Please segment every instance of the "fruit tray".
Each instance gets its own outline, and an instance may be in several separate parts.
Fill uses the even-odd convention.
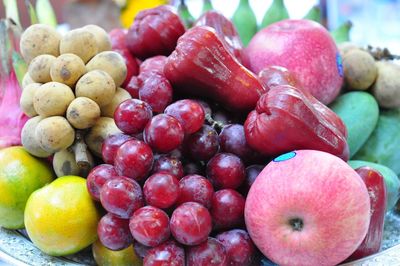
[[[2,260],[12,265],[31,265],[50,266],[54,265],[61,266],[84,265],[95,265],[90,248],[84,250],[79,253],[70,256],[60,257],[54,257],[46,255],[43,253],[31,243],[24,230],[8,230],[0,227],[0,266]],[[371,266],[369,265],[377,266],[400,265],[400,214],[392,212],[386,215],[384,235],[384,239],[380,253],[355,261],[342,265],[345,266]]]

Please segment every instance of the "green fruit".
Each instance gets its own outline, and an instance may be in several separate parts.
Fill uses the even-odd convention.
[[[369,138],[359,151],[353,156],[353,159],[368,161],[384,165],[390,168],[398,175],[400,174],[400,109],[392,109],[394,110],[381,111],[376,128],[375,129]]]
[[[350,39],[349,34],[352,27],[352,25],[351,21],[347,21],[331,32],[331,35],[337,44],[344,42],[348,42]]]
[[[289,18],[289,15],[286,7],[283,0],[273,0],[272,4],[270,6],[266,12],[262,20],[260,27],[260,29],[262,29],[273,23]]]
[[[363,166],[368,166],[378,171],[383,175],[386,187],[387,195],[387,199],[386,210],[389,211],[394,207],[399,197],[400,181],[397,175],[389,168],[383,165],[373,163],[365,161],[355,160],[351,160],[347,163],[354,169],[356,169]]]
[[[304,19],[312,20],[316,22],[321,23],[321,9],[319,5],[314,5],[308,12],[304,17]]]
[[[240,1],[239,5],[234,14],[232,18],[232,20],[235,26],[244,45],[245,47],[248,44],[257,31],[257,23],[255,15],[249,4],[248,0],[240,0]]]
[[[365,92],[349,92],[338,97],[330,106],[330,107],[342,120],[346,126],[348,134],[348,138],[347,140],[350,151],[350,158],[358,151],[371,135],[377,124],[379,113],[378,105],[373,96]]]

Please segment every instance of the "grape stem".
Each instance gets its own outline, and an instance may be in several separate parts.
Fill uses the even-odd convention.
[[[220,130],[226,125],[220,121],[214,120],[210,114],[206,113],[205,115],[205,119],[211,126],[212,127],[215,129],[218,129]]]
[[[367,51],[373,56],[375,60],[393,60],[400,59],[400,55],[396,55],[391,53],[387,48],[374,47],[370,45],[367,46]]]
[[[75,159],[81,174],[83,174],[88,173],[93,166],[92,162],[89,158],[89,152],[87,146],[84,141],[84,132],[80,130],[76,130],[75,139],[75,141],[72,147],[72,149],[75,155]]]

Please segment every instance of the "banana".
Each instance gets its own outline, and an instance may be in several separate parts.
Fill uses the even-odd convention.
[[[240,0],[239,6],[238,7],[233,15],[232,20],[239,34],[244,45],[245,46],[246,46],[257,31],[257,23],[255,15],[249,4],[248,0]]]
[[[25,0],[25,6],[28,11],[30,17],[30,21],[32,25],[38,23],[38,20],[36,12],[33,6],[30,1],[31,0]]]
[[[187,6],[184,0],[181,0],[179,5],[178,8],[178,12],[186,27],[186,28],[190,28],[192,25],[195,19],[194,18],[189,11]]]
[[[39,23],[46,24],[50,26],[56,27],[57,25],[57,21],[55,13],[53,8],[49,0],[37,0],[36,3],[36,12]]]
[[[283,0],[273,0],[272,4],[271,5],[266,12],[263,18],[262,22],[260,26],[260,29],[262,29],[273,23],[289,18],[289,15],[286,7]]]
[[[322,18],[321,15],[321,9],[319,5],[314,5],[304,17],[304,19],[312,20],[316,22],[321,23]]]
[[[202,14],[203,14],[208,11],[213,10],[214,10],[214,9],[210,0],[204,0],[203,3]]]
[[[332,36],[336,43],[337,44],[348,41],[350,40],[349,35],[352,25],[351,21],[347,21],[334,30],[330,32]]]

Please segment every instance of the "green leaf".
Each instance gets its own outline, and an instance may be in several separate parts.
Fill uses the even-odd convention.
[[[22,81],[24,76],[27,71],[27,65],[26,63],[20,54],[15,51],[13,51],[12,54],[12,63],[14,71],[15,72],[19,83],[21,88],[22,88]]]
[[[49,0],[37,0],[36,3],[36,12],[39,23],[46,24],[55,27],[57,26],[57,21],[55,13],[53,8]]]

